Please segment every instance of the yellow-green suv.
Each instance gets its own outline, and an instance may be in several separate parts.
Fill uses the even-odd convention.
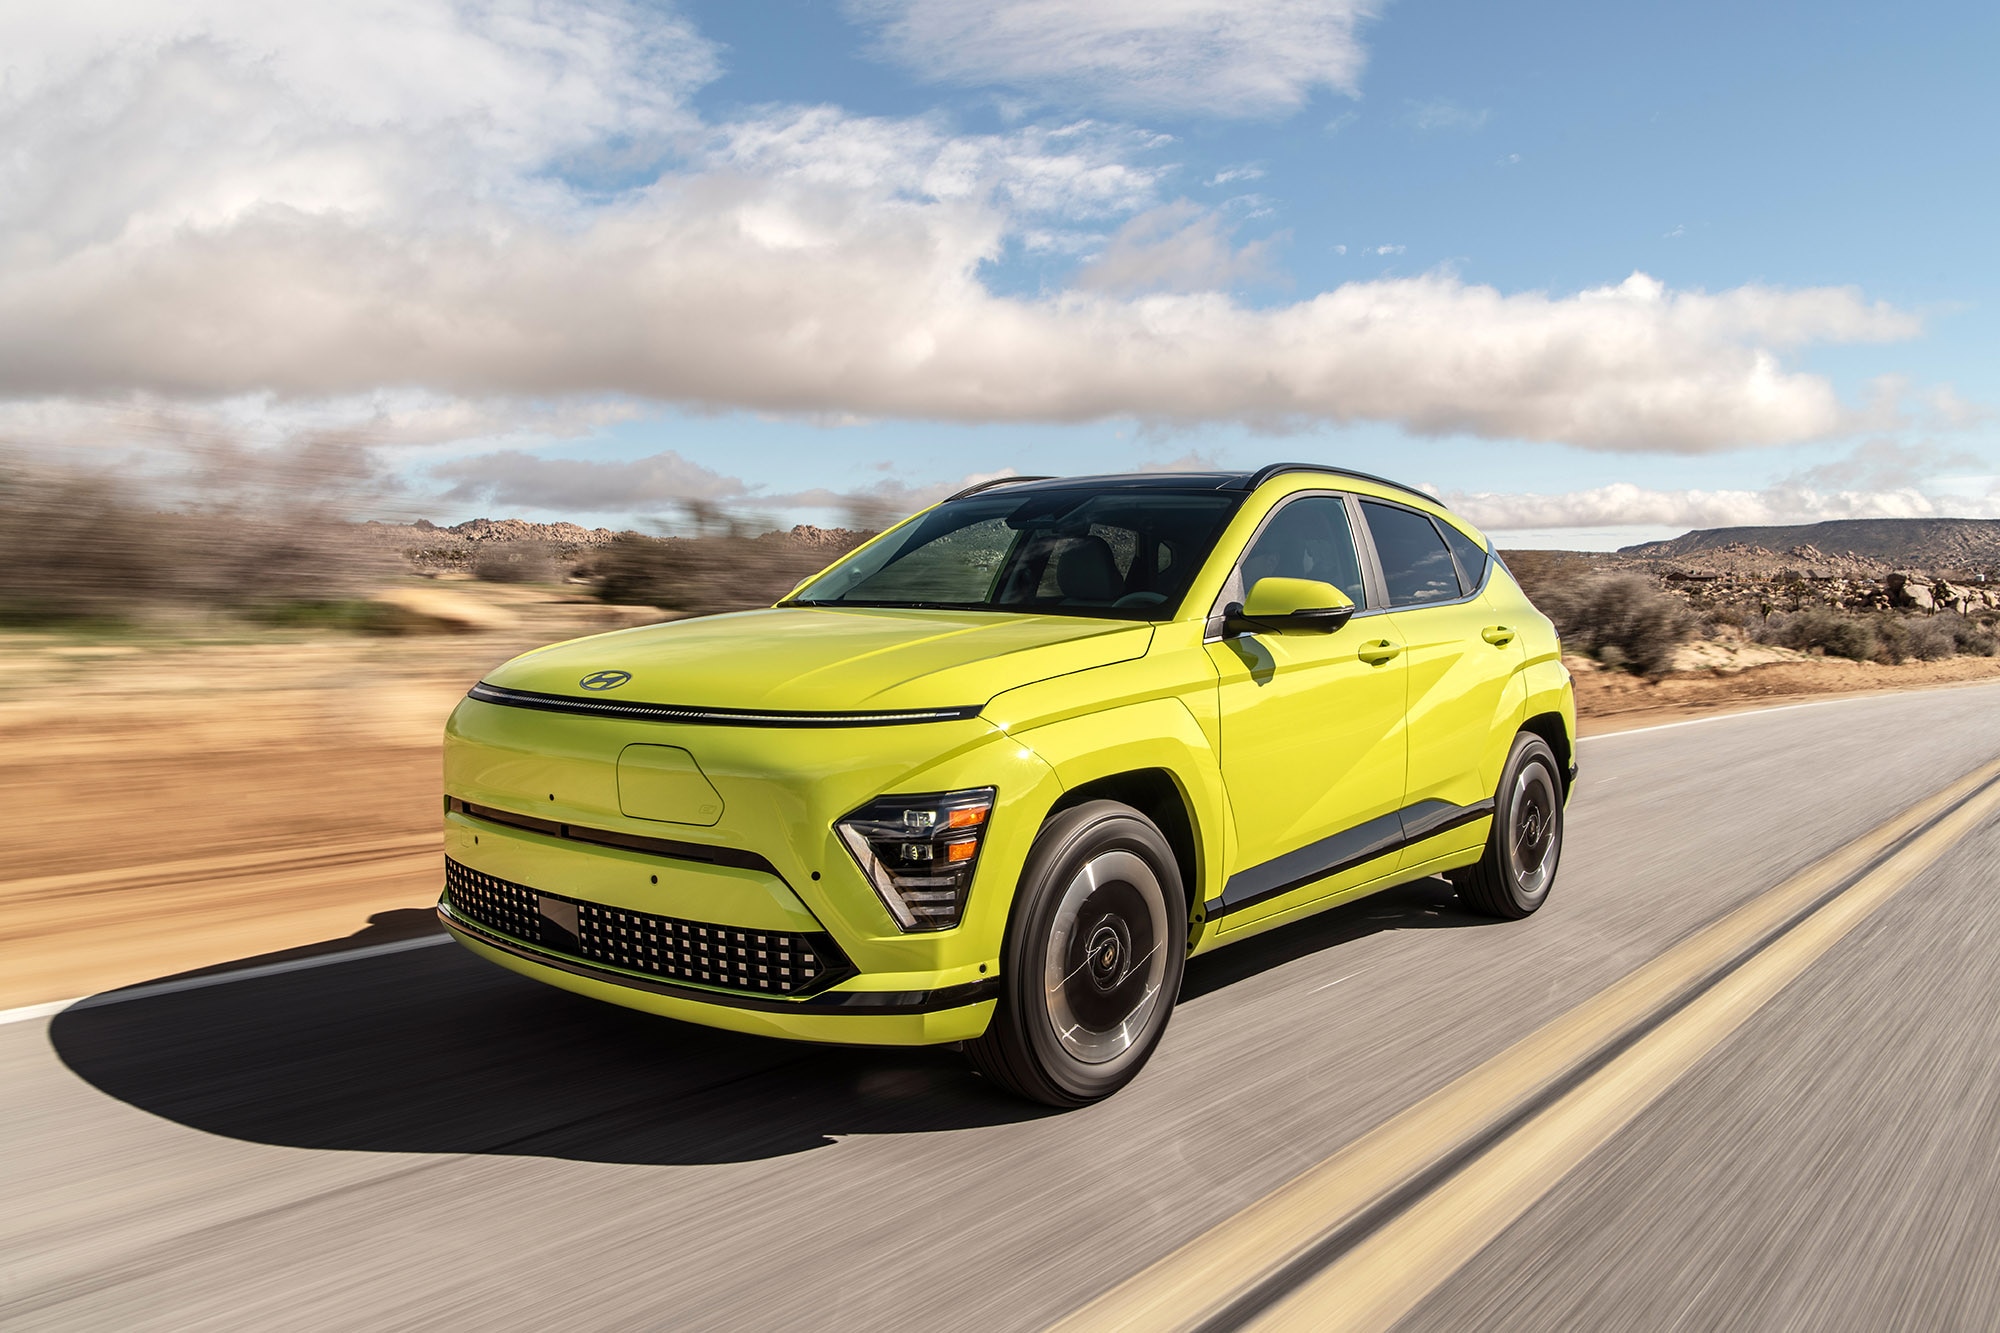
[[[1424,493],[1329,466],[1275,465],[1257,472],[1003,480],[960,493],[856,549],[773,608],[604,634],[525,653],[479,683],[451,716],[446,735],[446,926],[472,951],[533,978],[622,1005],[745,1032],[831,1042],[964,1045],[980,1071],[1026,1097],[1069,1106],[1105,1097],[1136,1075],[1164,1032],[1186,958],[1396,884],[1445,872],[1475,910],[1522,918],[1543,903],[1559,863],[1565,799],[1575,775],[1573,694],[1555,635],[1481,536]]]

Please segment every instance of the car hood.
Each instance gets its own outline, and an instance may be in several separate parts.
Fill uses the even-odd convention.
[[[509,689],[622,702],[798,712],[946,708],[980,705],[1005,690],[1060,675],[1137,658],[1147,652],[1151,625],[1085,618],[904,609],[787,607],[671,622],[556,644],[518,657],[486,677],[486,683]],[[598,672],[627,672],[631,680],[606,690],[585,689],[581,679]]]

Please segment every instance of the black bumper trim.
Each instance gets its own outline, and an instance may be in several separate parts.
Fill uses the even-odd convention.
[[[474,819],[566,840],[643,853],[660,857],[758,871],[790,884],[769,860],[754,852],[733,848],[603,830],[505,811],[448,796],[448,811]]]
[[[721,1007],[771,1012],[846,1015],[902,1015],[938,1012],[998,998],[1000,987],[998,977],[934,990],[894,992],[832,991],[794,1000],[771,999],[761,996],[682,985],[619,969],[603,967],[539,950],[466,920],[441,902],[436,909],[440,920],[451,931],[540,966],[613,985]]]

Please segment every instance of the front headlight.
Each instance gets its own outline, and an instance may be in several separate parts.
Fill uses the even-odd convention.
[[[878,798],[835,823],[836,831],[902,931],[942,931],[959,924],[996,791],[990,788]]]

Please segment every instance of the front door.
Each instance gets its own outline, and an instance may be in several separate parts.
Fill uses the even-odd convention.
[[[1406,655],[1391,616],[1362,612],[1337,632],[1266,632],[1221,638],[1206,645],[1220,676],[1221,765],[1233,812],[1235,833],[1224,897],[1206,908],[1226,932],[1393,868],[1394,859],[1376,860],[1400,844],[1406,756],[1405,709]],[[1306,494],[1276,510],[1249,546],[1223,601],[1240,600],[1260,577],[1292,577],[1333,583],[1362,608],[1369,606],[1347,501],[1337,494]]]

